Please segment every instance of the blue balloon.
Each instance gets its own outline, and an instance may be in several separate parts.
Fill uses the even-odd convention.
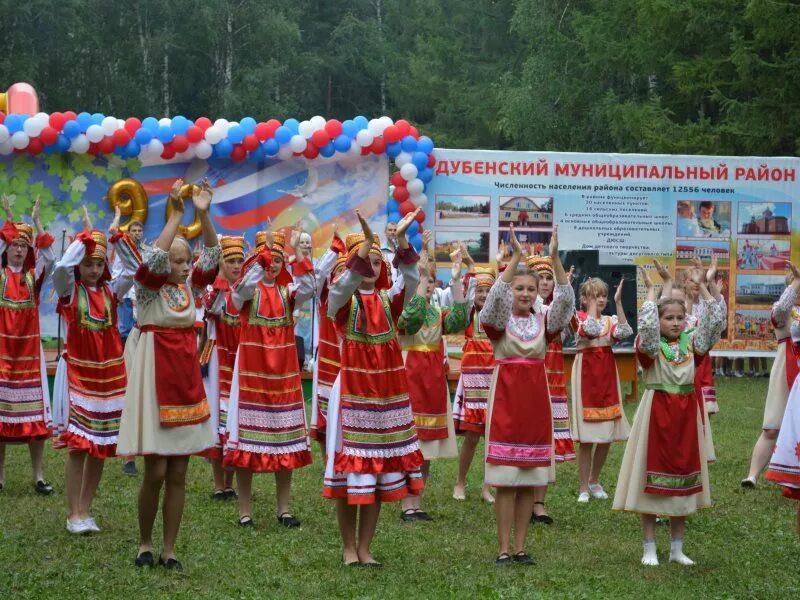
[[[120,146],[115,146],[114,150],[113,151],[114,154],[121,157],[125,157],[126,155],[126,147]]]
[[[158,130],[159,126],[158,120],[153,117],[146,117],[142,122],[142,127],[151,131],[154,135]]]
[[[174,137],[173,129],[169,126],[163,125],[165,126],[159,126],[156,133],[156,137],[163,143],[171,142]]]
[[[419,232],[409,238],[409,242],[415,249],[418,253],[421,249],[422,243],[422,236]]]
[[[284,121],[283,126],[289,129],[292,135],[299,134],[299,120],[291,118]]]
[[[392,199],[389,199],[387,203],[387,211],[388,213],[399,212],[399,204],[396,200]]]
[[[142,146],[147,145],[153,138],[153,133],[149,128],[141,127],[135,132],[134,137],[135,141]]]
[[[273,156],[277,154],[280,148],[279,142],[275,138],[271,138],[263,142],[262,146],[267,156]]]
[[[426,136],[421,136],[417,141],[417,150],[429,154],[434,150],[434,143],[430,138]]]
[[[179,115],[171,119],[171,125],[172,129],[175,135],[185,135],[187,131],[190,126],[190,121],[184,116]]]
[[[62,130],[64,135],[69,138],[74,138],[80,134],[81,130],[80,126],[76,120],[70,120],[64,123],[63,130]],[[6,119],[6,124],[8,123],[8,119]]]
[[[425,169],[427,167],[428,155],[422,152],[417,151],[413,153],[412,160],[411,162],[417,167],[418,171]]]
[[[106,116],[101,113],[95,113],[91,115],[91,123],[94,124],[101,125],[105,117]]]
[[[233,144],[227,139],[223,139],[215,145],[216,153],[221,157],[229,157],[233,150]]]
[[[369,120],[364,116],[359,115],[353,119],[354,122],[357,126],[359,130],[367,129]]]
[[[131,140],[125,147],[125,155],[130,158],[135,158],[139,156],[140,150],[140,145],[135,140]]]
[[[333,143],[336,151],[343,152],[347,152],[351,148],[352,142],[351,138],[343,133],[336,137]]]
[[[260,145],[253,151],[249,152],[249,158],[251,161],[258,162],[265,158],[266,153],[262,145]]]
[[[336,150],[333,142],[330,142],[320,149],[320,155],[327,158],[333,156]]]
[[[417,141],[411,136],[409,135],[404,137],[401,141],[401,146],[403,151],[411,153],[415,152],[417,149]]]
[[[245,134],[250,134],[254,133],[256,125],[257,124],[255,119],[251,117],[245,117],[240,121],[239,126],[244,130]]]
[[[77,115],[77,122],[80,128],[80,132],[85,133],[89,126],[93,124],[92,117],[88,112],[82,112]]]
[[[354,138],[358,132],[360,127],[356,124],[354,120],[347,120],[342,123],[343,133],[349,137]]]
[[[245,132],[241,126],[234,125],[234,126],[229,127],[228,131],[227,136],[230,141],[235,144],[241,143],[245,136]]]
[[[22,130],[23,121],[19,115],[15,114],[10,114],[6,116],[4,124],[7,128],[10,134],[12,134]]]
[[[275,132],[275,138],[280,144],[284,144],[288,143],[292,136],[292,133],[290,129],[284,125],[281,125]]]
[[[413,221],[409,226],[407,230],[407,234],[412,237],[416,235],[419,231],[419,224],[417,221]]]
[[[55,145],[59,151],[63,152],[68,150],[70,145],[70,140],[68,136],[62,133],[63,134],[59,134],[58,138]]]
[[[51,144],[49,145],[45,145],[43,150],[43,154],[48,155],[58,152],[57,144]]]
[[[387,217],[387,222],[395,223],[395,224],[399,222],[402,218],[399,212],[390,212]]]
[[[433,177],[433,170],[429,168],[424,168],[418,172],[417,177],[425,184],[430,183]]]
[[[391,158],[394,158],[398,156],[402,150],[400,142],[392,143],[386,145],[386,155]]]

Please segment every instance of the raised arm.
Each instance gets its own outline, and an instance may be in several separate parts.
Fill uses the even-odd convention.
[[[570,276],[565,272],[558,253],[558,228],[554,226],[550,242],[549,253],[551,257],[554,271],[555,284],[552,302],[547,313],[546,322],[546,330],[551,334],[565,329],[569,324],[571,318],[575,311],[575,300],[574,291],[570,283]]]
[[[643,353],[651,357],[656,357],[660,349],[660,326],[658,314],[658,309],[655,300],[649,299],[642,304],[639,311],[638,318],[638,350]]]
[[[771,319],[775,327],[784,328],[791,319],[792,309],[794,306],[799,292],[800,294],[800,269],[792,263],[788,263],[788,268],[791,270],[794,277],[792,281],[786,288],[778,300],[773,305],[771,315]]]
[[[297,261],[293,264],[294,278],[294,282],[289,285],[290,294],[293,299],[293,306],[301,306],[307,301],[315,296],[316,287],[316,283],[313,264],[308,256]]]
[[[724,327],[725,316],[722,309],[722,303],[716,301],[711,294],[706,285],[704,280],[700,280],[699,286],[701,301],[704,305],[703,318],[699,320],[694,333],[694,349],[696,354],[706,354],[720,338]]]
[[[264,249],[257,255],[250,257],[244,264],[242,268],[242,273],[237,281],[232,285],[232,298],[235,306],[239,311],[246,302],[250,300],[254,297],[256,288],[259,282],[263,280],[264,274],[272,260],[271,248],[272,244],[272,235],[268,231],[267,236],[267,243]]]
[[[422,295],[416,294],[404,308],[399,316],[397,326],[401,333],[407,335],[414,335],[421,329],[424,323],[428,308],[428,303]]]
[[[94,246],[94,241],[89,233],[85,231],[80,233],[70,245],[66,249],[62,257],[55,265],[53,275],[53,287],[58,297],[64,300],[70,300],[74,291],[75,281],[74,268],[79,265],[88,252],[87,246]]]
[[[392,302],[392,313],[398,318],[403,308],[414,296],[420,280],[418,264],[419,257],[414,249],[410,246],[406,236],[407,229],[419,213],[419,208],[405,216],[398,222],[396,233],[398,247],[394,259],[394,266],[402,274],[404,282],[404,293],[389,297]]]
[[[612,338],[618,341],[625,339],[633,334],[632,328],[627,320],[622,302],[622,291],[624,282],[624,278],[621,278],[614,296],[616,307],[616,323],[612,331]]]
[[[661,279],[662,279],[661,298],[671,298],[672,291],[674,282],[668,269],[659,261],[657,259],[653,259],[653,264]]]
[[[208,180],[204,179],[200,188],[194,188],[192,201],[201,224],[201,231],[203,239],[203,248],[199,258],[192,270],[190,277],[190,284],[195,297],[202,295],[208,285],[212,285],[217,276],[221,251],[218,238],[209,211],[212,198],[212,192]]]

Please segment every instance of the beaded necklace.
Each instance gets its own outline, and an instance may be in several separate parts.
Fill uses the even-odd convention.
[[[660,349],[665,358],[670,362],[681,362],[688,354],[689,335],[685,332],[682,332],[678,338],[678,353],[676,356],[672,345],[662,336],[660,340]]]

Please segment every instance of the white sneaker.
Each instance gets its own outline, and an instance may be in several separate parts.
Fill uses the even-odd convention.
[[[604,491],[603,486],[599,484],[589,484],[589,491],[592,497],[598,499],[608,499],[608,494]]]
[[[581,492],[578,497],[577,502],[580,503],[588,503],[589,501],[589,493],[587,492]]]
[[[66,521],[66,528],[69,533],[78,535],[88,533],[90,530],[85,521],[83,520],[79,520],[73,521],[68,518]]]
[[[736,378],[740,378],[744,377],[744,373],[741,371],[736,371],[735,370],[734,375]]]
[[[88,517],[88,518],[84,520],[84,523],[87,527],[89,531],[96,532],[100,532],[101,530],[93,517]]]

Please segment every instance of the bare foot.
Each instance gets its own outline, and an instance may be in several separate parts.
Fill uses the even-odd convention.
[[[453,489],[453,499],[462,501],[466,499],[465,490],[465,486],[463,485],[456,484]]]
[[[482,499],[489,504],[493,504],[495,503],[495,499],[492,495],[488,486],[484,486],[482,490]]]

